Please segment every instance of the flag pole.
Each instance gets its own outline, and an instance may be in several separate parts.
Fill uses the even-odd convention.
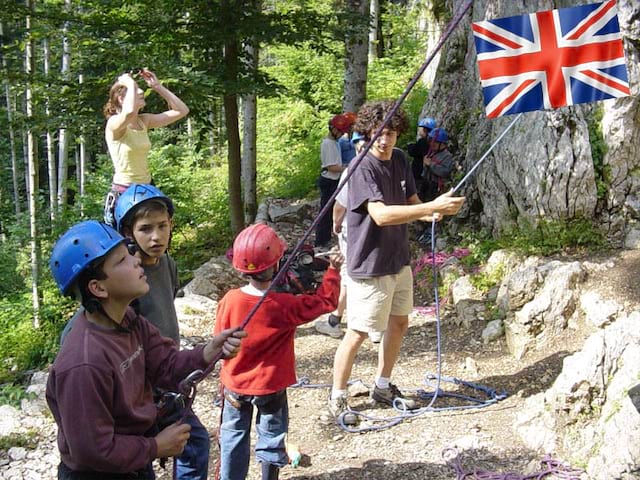
[[[523,114],[521,111],[511,122],[503,132],[499,136],[490,147],[462,179],[453,189],[453,193],[456,193],[459,189],[468,179],[487,157],[495,147],[502,139],[506,134],[517,122]]]

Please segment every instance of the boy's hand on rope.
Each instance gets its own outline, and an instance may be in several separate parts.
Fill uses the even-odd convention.
[[[165,458],[175,456],[182,453],[190,435],[191,426],[188,424],[184,424],[177,422],[162,430],[155,438],[157,449],[156,458]]]
[[[222,354],[222,358],[232,358],[236,356],[239,351],[241,343],[241,339],[247,336],[246,331],[235,328],[231,328],[222,331],[208,342],[204,349],[203,355],[206,362],[209,363],[213,360],[216,355]]]
[[[340,251],[336,248],[334,248],[329,252],[329,258],[330,266],[339,271],[344,261],[344,257]]]

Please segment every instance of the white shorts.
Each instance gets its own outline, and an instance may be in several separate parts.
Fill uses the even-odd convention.
[[[380,332],[386,330],[390,315],[399,316],[409,315],[413,308],[413,278],[410,266],[405,266],[396,274],[364,279],[354,279],[347,276],[347,309],[348,314],[347,325],[350,329],[361,332]]]

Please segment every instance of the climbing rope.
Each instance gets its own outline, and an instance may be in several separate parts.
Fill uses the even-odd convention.
[[[567,464],[554,459],[547,455],[541,461],[542,470],[526,475],[511,472],[505,473],[491,472],[475,468],[471,471],[465,471],[462,465],[459,453],[456,448],[450,448],[443,451],[443,457],[447,463],[456,473],[456,480],[541,480],[551,475],[553,479],[562,480],[580,480],[584,470],[574,468]]]

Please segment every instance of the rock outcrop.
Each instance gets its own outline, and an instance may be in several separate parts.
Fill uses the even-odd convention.
[[[540,219],[557,220],[580,218],[596,218],[603,232],[614,242],[632,247],[640,245],[640,220],[637,206],[640,195],[640,158],[637,154],[640,144],[639,58],[640,54],[640,3],[633,0],[618,0],[619,22],[622,30],[632,95],[625,98],[562,108],[554,111],[526,113],[496,147],[463,190],[469,200],[459,220],[464,221],[474,218],[495,234],[508,228],[537,224]],[[422,114],[435,117],[449,131],[453,150],[462,164],[464,171],[468,171],[515,117],[487,119],[484,110],[476,60],[476,53],[470,26],[471,21],[503,17],[584,4],[581,0],[565,0],[551,4],[547,1],[475,0],[471,15],[466,17],[444,46],[434,84]],[[454,0],[454,10],[462,4],[462,0]]]

